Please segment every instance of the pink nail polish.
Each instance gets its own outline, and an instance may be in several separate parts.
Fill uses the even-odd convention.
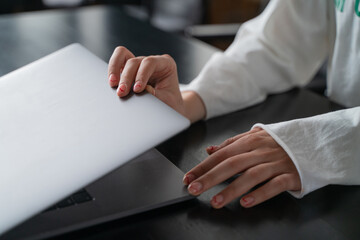
[[[136,89],[140,89],[142,85],[140,84],[142,83],[137,82],[134,87]]]
[[[196,183],[191,183],[188,188],[189,192],[192,194],[196,194],[201,191],[202,187],[202,184],[199,182],[194,182]]]
[[[213,151],[218,147],[214,146],[209,146],[207,149],[212,152]]]
[[[217,195],[213,197],[212,201],[214,204],[215,205],[222,205],[220,204],[224,201],[224,197],[221,195]]]
[[[183,179],[183,183],[186,185],[189,185],[194,179],[195,181],[195,176],[193,174],[189,173],[190,174],[186,174]]]
[[[241,200],[244,206],[249,206],[253,204],[255,200],[252,196],[245,196],[247,197],[243,197]]]
[[[122,93],[126,91],[126,85],[125,84],[121,84],[119,88],[119,91]]]

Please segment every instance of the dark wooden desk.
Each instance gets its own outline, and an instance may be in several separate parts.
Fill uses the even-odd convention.
[[[360,230],[358,223],[360,216],[360,187],[330,186],[326,187],[298,200],[285,193],[265,203],[250,209],[242,209],[237,200],[220,210],[215,210],[210,207],[209,200],[213,194],[219,191],[226,183],[204,194],[197,199],[93,227],[58,237],[61,239],[217,239],[360,239]],[[170,53],[178,63],[180,81],[186,83],[195,77],[215,49],[194,40],[189,40],[157,30],[148,24],[128,17],[121,9],[106,7],[92,7],[78,10],[41,12],[0,16],[0,75],[5,74],[71,43],[79,42],[103,59],[108,60],[114,48],[118,45],[125,45],[137,55]],[[197,123],[184,132],[160,145],[158,149],[185,172],[191,168],[206,157],[205,147],[222,142],[226,138],[247,130],[256,122],[268,123],[315,115],[340,108],[326,99],[305,90],[296,89],[286,93],[270,97],[262,104],[231,114],[204,122]]]

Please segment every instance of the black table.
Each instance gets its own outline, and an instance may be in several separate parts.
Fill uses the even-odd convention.
[[[300,239],[360,239],[360,230],[358,223],[360,216],[360,188],[356,186],[329,186],[314,192],[299,201],[288,194],[284,193],[260,205],[250,209],[243,209],[236,200],[221,210],[213,210],[209,203],[210,197],[224,187],[225,183],[212,189],[197,199],[89,228],[58,237],[60,239],[111,239],[115,238],[134,239]],[[104,60],[108,60],[114,48],[118,45],[125,45],[137,55],[161,54],[166,53],[172,55],[178,64],[180,82],[186,83],[192,80],[199,72],[207,60],[216,50],[198,41],[186,39],[157,30],[149,24],[129,17],[119,8],[98,6],[80,9],[50,11],[0,16],[0,75],[5,74],[67,45],[74,42],[79,42]],[[210,145],[217,144],[229,137],[248,130],[255,122],[270,123],[315,115],[339,109],[341,107],[320,96],[303,89],[294,89],[283,94],[271,96],[263,103],[253,107],[204,122],[198,122],[185,131],[157,147],[160,151],[185,172],[189,170],[207,156],[205,148]]]

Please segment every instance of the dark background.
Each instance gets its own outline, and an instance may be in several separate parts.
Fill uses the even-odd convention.
[[[184,33],[187,27],[195,25],[211,24],[237,23],[241,23],[258,15],[266,5],[269,0],[239,0],[235,1],[229,0],[141,0],[74,0],[75,4],[66,4],[67,0],[60,1],[56,4],[48,4],[48,0],[2,0],[0,3],[0,14],[17,13],[27,11],[34,11],[63,8],[69,7],[74,8],[91,5],[124,5],[133,16],[152,22],[156,26],[164,30],[173,32]],[[233,36],[220,39],[207,39],[208,42],[222,49],[227,47],[233,38]],[[167,24],[168,20],[172,21],[176,19],[175,23]]]
[[[104,5],[117,7],[120,6],[131,16],[148,22],[152,25],[165,31],[174,33],[191,38],[196,38],[224,51],[232,42],[239,27],[244,22],[259,15],[266,6],[269,0],[168,0],[54,0],[2,0],[0,3],[0,16],[3,14],[14,14],[23,12],[38,11],[69,8],[74,9],[92,5]],[[319,71],[311,82],[305,87],[323,96],[326,86],[326,62]]]

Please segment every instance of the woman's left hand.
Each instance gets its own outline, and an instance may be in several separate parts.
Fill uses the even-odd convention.
[[[294,164],[288,155],[283,149],[266,131],[260,128],[255,128],[250,131],[236,136],[227,140],[218,146],[213,146],[206,148],[209,156],[202,162],[184,175],[184,184],[188,185],[188,192],[193,195],[198,195],[233,176],[240,173],[236,179],[223,190],[211,198],[211,203],[214,208],[221,208],[236,198],[246,194],[240,199],[240,204],[244,207],[252,207],[273,197],[285,191],[290,190],[297,191],[301,189],[301,183],[299,175]],[[248,192],[260,183],[264,183],[263,185],[249,193]]]

